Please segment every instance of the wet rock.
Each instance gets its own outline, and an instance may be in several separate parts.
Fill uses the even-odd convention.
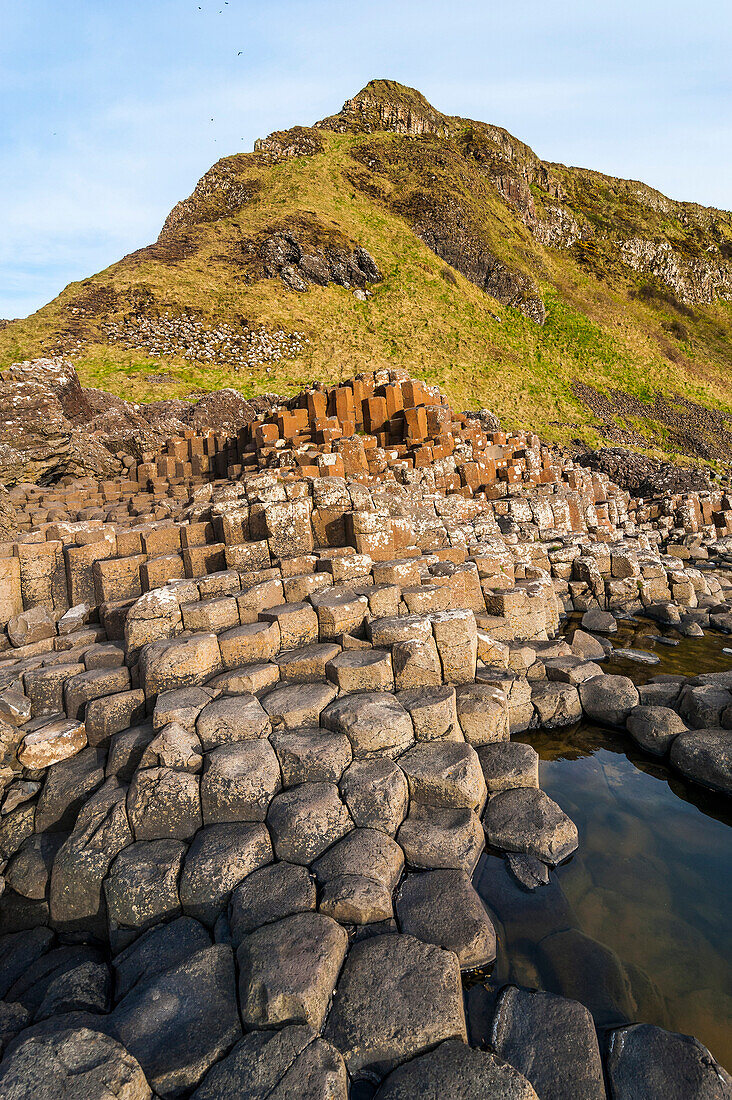
[[[484,824],[487,840],[493,846],[505,851],[521,852],[532,855],[549,864],[557,864],[568,858],[578,847],[578,832],[576,826],[560,807],[541,790],[526,788],[515,788],[498,793],[489,800],[484,816]]]
[[[598,1025],[613,1025],[636,1016],[636,1009],[628,975],[617,954],[574,927],[549,934],[539,942],[537,949],[540,971],[544,982],[549,982],[566,997],[584,1004],[589,1010]]]
[[[124,1100],[150,1100],[152,1093],[139,1062],[119,1043],[107,1035],[85,1028],[67,1029],[49,1034],[39,1034],[20,1041],[0,1065],[0,1095],[17,1100],[35,1100],[41,1096],[46,1100],[65,1100],[73,1096],[91,1100],[109,1100],[112,1096]]]
[[[316,909],[316,890],[314,878],[305,866],[281,861],[255,871],[244,879],[233,891],[229,909],[229,922],[233,944],[237,948],[243,937],[262,925],[278,921],[296,913],[312,911]]]
[[[671,746],[671,763],[686,777],[705,786],[728,794],[732,792],[732,730],[716,728],[694,730],[679,734]]]
[[[487,965],[496,959],[496,938],[494,928],[482,902],[464,871],[436,870],[420,874],[410,874],[401,885],[396,901],[397,918],[402,932],[455,953],[463,970]]]
[[[687,730],[686,725],[677,713],[669,708],[658,706],[639,706],[633,708],[627,719],[627,731],[641,747],[652,754],[661,756],[668,752],[676,737]]]
[[[447,1039],[467,1040],[458,960],[454,954],[432,945],[424,944],[410,936],[389,934],[373,937],[356,943],[350,951],[339,980],[334,1002],[323,1036],[341,1052],[350,1074],[356,1078],[367,1074],[384,1075],[397,1065]]]
[[[211,1068],[190,1100],[227,1100],[235,1096],[245,1096],[250,1100],[286,1100],[296,1097],[300,1100],[347,1100],[347,1075],[343,1059],[333,1046],[325,1042],[307,1025],[293,1025],[274,1032],[253,1032],[241,1039],[227,1056]]]
[[[499,996],[491,1032],[491,1045],[498,1055],[524,1074],[542,1100],[605,1100],[603,1069],[595,1026],[589,1011],[580,1003],[543,992],[530,992],[509,985]]]
[[[386,1079],[376,1093],[375,1100],[412,1100],[418,1096],[421,1100],[442,1100],[446,1096],[456,1100],[484,1100],[489,1097],[493,1100],[537,1100],[537,1095],[531,1085],[518,1071],[491,1052],[475,1049],[452,1039],[443,1043],[430,1052],[421,1055],[394,1070]]]
[[[584,613],[581,623],[582,627],[585,631],[601,633],[613,633],[617,632],[617,623],[614,617],[611,613],[596,608],[592,608]]]
[[[522,888],[531,891],[548,884],[550,880],[548,867],[540,860],[534,856],[526,854],[509,852],[506,856],[506,863],[513,876]]]
[[[244,878],[271,861],[273,857],[269,834],[264,824],[250,824],[231,823],[210,825],[200,830],[196,835],[185,858],[179,886],[181,905],[184,912],[211,927],[226,903],[229,894]]]
[[[272,800],[267,816],[267,820],[277,858],[304,865],[308,865],[353,828],[353,822],[347,809],[341,800],[336,785],[329,783],[306,783],[298,787],[280,793]]]
[[[134,988],[120,1002],[110,1017],[110,1022],[116,1036],[138,1060],[155,1092],[162,1098],[177,1097],[198,1084],[206,1072],[242,1035],[236,996],[234,962],[230,946],[219,944],[200,951],[141,987]]]
[[[587,717],[603,725],[622,726],[631,710],[639,704],[639,696],[634,684],[628,677],[612,675],[601,675],[581,684],[578,689],[583,710]]]
[[[714,1059],[707,1049],[695,1038],[670,1032],[648,1024],[641,1024],[619,1029],[612,1034],[607,1059],[607,1069],[613,1100],[644,1100],[648,1097],[662,1097],[666,1100],[728,1100],[732,1095],[732,1078]]]
[[[333,919],[320,913],[299,913],[270,924],[266,924],[243,938],[237,952],[242,1020],[247,1027],[275,1027],[295,1023],[306,1023],[319,1031],[323,1024],[348,944],[347,934]]]

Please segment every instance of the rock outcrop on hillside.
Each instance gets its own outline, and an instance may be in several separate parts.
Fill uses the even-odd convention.
[[[190,428],[198,431],[216,430],[230,436],[260,413],[279,403],[279,398],[259,397],[250,402],[235,390],[222,390],[207,394],[194,403],[176,399],[146,404],[130,402],[103,391],[82,388],[74,366],[68,359],[54,358],[17,363],[0,373],[0,484],[9,487],[25,482],[45,484],[65,476],[107,478],[120,474],[125,456],[139,457],[144,450],[157,450],[168,437]]]

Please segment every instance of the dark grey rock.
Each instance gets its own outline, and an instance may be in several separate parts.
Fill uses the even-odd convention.
[[[474,871],[485,846],[485,838],[478,816],[469,809],[438,808],[416,804],[398,831],[397,840],[404,852],[408,864],[413,868],[430,870],[439,868],[463,870],[470,875]]]
[[[640,1024],[617,1030],[612,1034],[607,1059],[607,1069],[613,1100],[649,1100],[656,1097],[666,1100],[729,1100],[732,1096],[732,1078],[714,1059],[708,1050],[695,1038],[670,1032],[648,1024]]]
[[[580,700],[586,716],[603,725],[622,726],[631,710],[640,703],[638,692],[632,681],[628,677],[604,674],[586,681],[579,685]]]
[[[9,990],[20,977],[44,954],[49,950],[54,940],[53,932],[49,928],[38,927],[27,931],[23,931],[3,936],[0,940],[0,997],[5,998]]]
[[[675,711],[667,707],[638,705],[630,713],[626,722],[628,731],[639,746],[653,755],[664,755],[670,748],[677,735],[686,731],[686,724]]]
[[[353,944],[339,980],[333,1006],[323,1036],[341,1051],[350,1074],[355,1077],[370,1075],[383,1076],[399,1064],[447,1039],[467,1040],[459,962],[454,954],[406,935],[389,934],[375,936]]]
[[[177,966],[186,959],[211,945],[211,937],[204,927],[197,921],[187,916],[183,916],[142,933],[132,944],[113,959],[113,966],[115,973],[115,998],[118,1002],[140,983],[145,984],[169,969]]]
[[[233,891],[229,908],[229,920],[232,942],[237,948],[244,936],[265,924],[280,920],[295,913],[313,911],[316,907],[316,892],[315,881],[306,867],[284,861],[280,861],[255,871],[244,879]]]
[[[395,835],[406,814],[409,798],[406,777],[399,766],[388,758],[378,758],[370,760],[354,761],[346,770],[341,780],[340,791],[356,826],[380,829],[390,835]]]
[[[126,812],[126,789],[118,785],[116,778],[111,778],[89,799],[80,811],[73,832],[65,841],[55,858],[52,872],[49,899],[51,921],[56,927],[68,931],[81,929],[99,934],[105,933],[107,921],[103,882],[114,859],[133,839]]]
[[[318,1031],[322,1028],[336,981],[347,950],[348,938],[342,927],[325,914],[307,912],[296,914],[259,928],[243,938],[237,952],[239,968],[239,985],[242,1020],[247,1027],[275,1027],[295,1023],[307,1023]]]
[[[142,1069],[136,1059],[117,1042],[105,1034],[84,1027],[30,1036],[16,1045],[5,1057],[0,1068],[0,1096],[9,1100],[68,1100],[74,1097],[85,1100],[109,1100],[112,1096],[125,1100],[150,1100],[152,1094]]]
[[[450,1040],[442,1043],[433,1050],[419,1056],[392,1071],[378,1090],[373,1100],[446,1100],[510,1100],[539,1100],[531,1085],[518,1071],[491,1052],[474,1049],[461,1042]]]
[[[234,1096],[251,1100],[347,1100],[347,1076],[342,1056],[331,1045],[325,1042],[307,1025],[293,1025],[274,1032],[262,1031],[250,1033],[238,1042],[229,1054],[213,1067],[190,1100],[231,1100]]]
[[[43,788],[36,807],[35,832],[56,831],[69,831],[73,829],[78,812],[89,797],[104,782],[104,767],[105,751],[100,747],[88,747],[72,757],[48,768]]]
[[[273,748],[265,738],[224,745],[207,754],[201,784],[201,796],[203,819],[206,824],[236,821],[260,822],[265,820],[269,804],[281,786],[280,766]]]
[[[505,851],[521,852],[535,856],[542,861],[553,865],[561,862],[572,854],[578,846],[578,832],[576,826],[554,801],[541,790],[530,788],[515,788],[495,794],[488,802],[483,819],[487,840],[492,846]]]
[[[118,949],[127,945],[137,932],[157,922],[170,919],[180,914],[178,883],[182,862],[186,852],[186,845],[176,840],[139,841],[124,850],[115,858],[104,884],[112,946]]]
[[[339,797],[338,787],[331,783],[306,783],[275,796],[270,805],[267,820],[277,858],[304,865],[308,865],[353,828],[353,823],[346,807]]]
[[[496,959],[496,936],[492,923],[481,900],[464,871],[450,870],[437,870],[429,872],[408,875],[401,886],[396,901],[397,918],[402,932],[455,953],[463,970],[487,965]]]
[[[110,1017],[114,1033],[139,1062],[155,1092],[162,1098],[177,1097],[196,1086],[210,1067],[242,1036],[237,1006],[234,961],[230,946],[218,944],[201,951],[143,985],[135,988],[122,999]]]
[[[717,728],[693,730],[679,735],[672,744],[670,758],[672,765],[686,777],[709,788],[728,794],[732,794],[732,730]]]
[[[273,856],[269,833],[263,824],[228,823],[207,826],[197,833],[185,858],[179,885],[180,900],[184,912],[212,928],[231,891],[248,875],[272,861]]]
[[[490,1037],[491,1045],[495,1052],[517,1069],[530,1081],[538,1096],[545,1100],[604,1100],[606,1096],[597,1035],[590,1011],[578,1002],[543,992],[529,992],[509,985],[499,996]]]

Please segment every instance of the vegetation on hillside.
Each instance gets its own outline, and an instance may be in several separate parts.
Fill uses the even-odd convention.
[[[723,296],[732,247],[732,219],[726,213],[671,202],[645,186],[538,161],[529,149],[498,128],[440,115],[417,93],[389,82],[375,82],[363,109],[326,120],[319,129],[296,128],[259,144],[256,152],[227,157],[202,178],[190,199],[175,207],[158,241],[85,281],[72,284],[38,313],[0,329],[0,364],[63,351],[72,354],[83,382],[142,402],[232,386],[249,396],[260,391],[290,393],[317,378],[330,382],[381,366],[398,365],[444,389],[458,408],[489,406],[510,426],[529,425],[549,439],[617,442],[711,459],[732,459],[732,302]],[[380,279],[361,291],[329,281],[291,290],[283,263],[274,274],[268,259],[295,241],[296,251],[333,261],[364,248],[379,268]],[[161,323],[172,316],[210,335],[210,360],[133,346],[141,317]],[[226,359],[222,325],[245,350],[255,332],[298,336],[281,359],[245,354],[243,370]],[[542,325],[528,315],[537,301],[545,319]],[[720,293],[706,290],[718,276]],[[701,300],[688,300],[698,284]]]

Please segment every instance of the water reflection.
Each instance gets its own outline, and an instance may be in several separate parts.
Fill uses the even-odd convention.
[[[661,764],[643,757],[624,735],[585,725],[573,729],[522,735],[542,756],[540,785],[576,822],[580,835],[579,851],[552,875],[551,885],[528,894],[511,877],[503,858],[486,854],[476,874],[476,886],[497,920],[501,949],[493,975],[494,984],[509,981],[557,992],[587,1004],[600,1026],[640,1020],[699,1036],[723,1065],[732,1065],[732,966],[728,955],[732,936],[732,817],[726,800],[685,784]]]

